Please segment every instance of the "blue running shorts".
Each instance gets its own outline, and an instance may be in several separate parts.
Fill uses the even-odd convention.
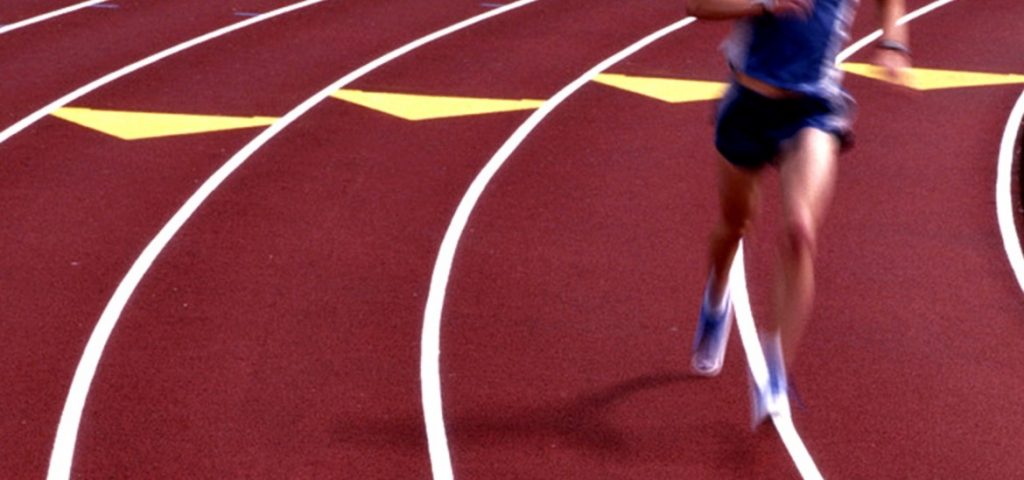
[[[744,169],[757,170],[776,163],[784,143],[804,128],[811,127],[833,134],[839,139],[843,152],[852,146],[852,132],[849,127],[852,101],[849,97],[833,100],[810,96],[797,96],[778,99],[766,97],[734,82],[718,106],[715,140],[716,149],[731,163]]]

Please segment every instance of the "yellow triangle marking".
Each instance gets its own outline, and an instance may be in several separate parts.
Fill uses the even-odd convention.
[[[908,70],[909,87],[923,91],[941,89],[987,86],[1024,83],[1024,75],[974,72],[917,68],[913,68]],[[845,63],[840,66],[844,71],[882,81],[891,82],[883,68],[874,65],[857,63]]]
[[[599,83],[657,99],[669,103],[697,102],[718,99],[724,94],[728,87],[726,83],[706,81],[650,77],[630,76],[626,75],[605,73],[597,76],[594,80]]]
[[[524,110],[532,110],[540,107],[545,101],[524,99],[516,100],[466,97],[440,96],[378,92],[344,89],[331,95],[335,98],[408,120],[414,121]]]
[[[64,120],[125,140],[134,140],[179,135],[194,134],[271,125],[277,119],[273,117],[242,117],[124,111],[68,107],[55,111],[53,115]]]

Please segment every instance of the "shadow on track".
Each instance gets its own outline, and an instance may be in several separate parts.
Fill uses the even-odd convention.
[[[475,450],[557,448],[608,462],[674,463],[685,456],[683,452],[697,450],[712,453],[707,458],[717,471],[733,473],[746,478],[758,455],[756,444],[765,440],[769,428],[752,435],[743,418],[733,422],[723,421],[720,415],[703,415],[684,409],[684,405],[692,406],[698,400],[679,397],[680,390],[658,393],[680,384],[694,382],[693,392],[700,391],[696,384],[708,381],[683,372],[657,372],[632,378],[600,389],[584,392],[564,402],[533,406],[481,406],[476,414],[448,417],[449,440],[457,459],[459,450]],[[392,448],[426,448],[425,430],[418,416],[404,415],[399,418],[392,416],[386,418],[355,420],[349,418],[336,420],[331,426],[331,441],[334,446],[388,446]],[[618,406],[639,395],[652,393],[657,397],[678,405],[680,409],[674,418],[662,418],[662,412],[654,413],[633,407],[616,410]]]

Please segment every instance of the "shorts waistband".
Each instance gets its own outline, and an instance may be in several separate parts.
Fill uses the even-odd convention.
[[[804,93],[783,89],[749,76],[739,71],[734,71],[734,80],[736,84],[752,92],[769,99],[781,100],[806,98]]]

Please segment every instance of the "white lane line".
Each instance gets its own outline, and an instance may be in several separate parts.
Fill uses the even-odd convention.
[[[108,0],[90,0],[72,5],[56,10],[0,27],[0,35],[34,24],[49,20],[63,15],[106,2]]]
[[[437,480],[452,480],[453,474],[444,423],[440,373],[440,334],[441,320],[450,273],[457,247],[469,218],[483,192],[495,174],[518,147],[542,120],[568,97],[599,74],[620,61],[661,38],[694,22],[694,18],[688,17],[651,34],[598,64],[558,92],[526,119],[498,150],[473,180],[460,202],[452,218],[441,244],[433,272],[426,305],[421,343],[421,376],[423,403],[433,477]]]
[[[1015,145],[1024,127],[1024,93],[1023,91],[1010,114],[1002,139],[999,157],[996,191],[997,215],[1004,246],[1007,256],[1016,277],[1019,286],[1024,292],[1024,255],[1021,248],[1020,239],[1014,219],[1012,193],[1012,175]]]
[[[216,189],[253,154],[280,132],[331,94],[385,64],[421,46],[498,15],[538,0],[521,0],[516,2],[468,19],[415,40],[365,65],[336,81],[296,107],[259,134],[209,177],[162,228],[146,247],[122,280],[105,308],[90,337],[75,374],[62,414],[50,466],[48,480],[69,479],[78,430],[84,405],[102,353],[129,299],[156,259],[181,228]]]
[[[440,380],[440,324],[447,287],[456,249],[471,213],[487,185],[499,169],[537,124],[567,97],[597,75],[622,59],[662,37],[693,22],[694,18],[688,18],[655,33],[599,65],[562,90],[531,115],[504,144],[473,181],[459,205],[442,242],[432,277],[424,318],[424,328],[422,342],[421,377],[424,408],[434,478],[444,480],[453,479],[448,445],[444,427]],[[742,245],[733,266],[733,281],[738,286],[734,300],[741,337],[755,380],[762,384],[767,380],[767,370],[754,325],[743,272]],[[790,416],[780,415],[772,418],[776,428],[803,479],[818,479],[822,476],[797,432]],[[902,18],[903,23],[954,0],[942,0]],[[861,46],[844,51],[844,59],[871,42],[861,42]]]
[[[122,281],[90,336],[73,378],[58,427],[49,466],[48,479],[69,479],[79,425],[88,391],[104,348],[120,313],[131,292],[126,290]],[[186,49],[232,32],[293,11],[319,3],[325,0],[306,0],[212,32],[111,73],[63,97],[29,118],[4,131],[4,135],[0,135],[0,142],[21,130],[39,118],[75,99],[141,68]],[[133,270],[129,271],[128,277],[138,274],[133,265]],[[149,254],[148,249],[142,256]]]
[[[74,101],[108,84],[132,73],[169,57],[196,46],[258,23],[325,1],[326,0],[305,0],[216,30],[169,48],[103,76],[63,96],[0,132],[0,144],[46,116]]]
[[[752,313],[744,270],[744,254],[741,242],[730,272],[730,282],[737,328],[740,334],[741,343],[748,360],[751,377],[760,390],[768,383],[768,371]],[[803,479],[819,479],[823,478],[814,461],[798,433],[788,412],[772,415],[772,420],[781,439]]]
[[[767,383],[767,369],[758,338],[750,305],[743,264],[743,249],[741,244],[730,273],[730,282],[733,287],[733,298],[737,324],[744,350],[747,356],[752,378],[761,390]],[[802,477],[806,479],[822,479],[821,474],[794,426],[791,415],[785,413],[771,416],[775,427]],[[879,29],[850,45],[837,56],[837,64],[845,61],[860,50],[881,37],[883,31]],[[938,0],[900,18],[898,24],[903,25],[956,0]]]
[[[499,150],[473,181],[459,205],[442,242],[432,277],[424,319],[424,328],[422,342],[421,377],[425,413],[434,479],[448,480],[453,478],[443,420],[439,365],[440,349],[440,326],[447,286],[457,246],[472,211],[490,180],[527,135],[558,103],[602,71],[620,60],[613,57],[565,88],[532,115]],[[741,337],[755,381],[762,385],[767,380],[767,370],[754,325],[743,270],[743,254],[741,245],[734,263],[732,281],[744,286],[734,291],[734,300]],[[802,478],[819,480],[822,476],[797,432],[790,416],[773,416],[773,421]],[[662,36],[693,22],[691,17],[656,33],[627,50],[622,59]],[[940,0],[901,18],[900,23],[905,23],[955,0]],[[841,53],[837,64],[882,35],[880,30]]]

